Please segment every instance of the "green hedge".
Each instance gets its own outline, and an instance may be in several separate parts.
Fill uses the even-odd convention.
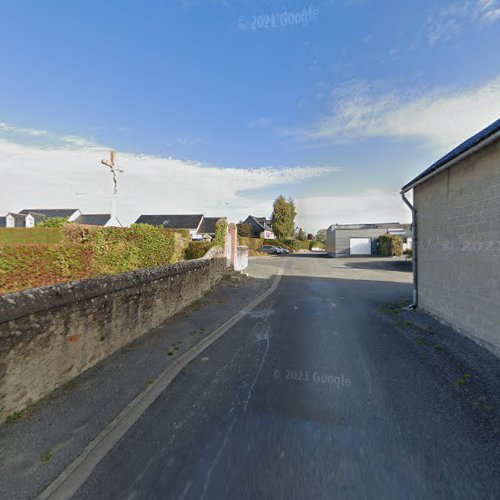
[[[63,217],[53,217],[36,224],[37,229],[38,228],[60,228],[68,222],[67,218]]]
[[[215,234],[213,240],[213,245],[219,247],[224,248],[228,225],[227,221],[222,218],[216,222],[215,229]]]
[[[0,245],[0,294],[22,289],[108,274],[112,274],[172,263],[182,259],[186,240],[178,234],[168,232],[163,229],[144,224],[134,225],[130,228],[97,227],[73,224],[66,224],[62,230],[64,237],[59,245]]]
[[[60,228],[0,228],[0,245],[38,244],[55,244],[60,243],[63,239],[63,234]]]
[[[200,242],[196,241],[191,241],[188,245],[184,251],[184,256],[186,260],[190,260],[200,258],[204,256],[213,245],[211,242],[207,242],[203,241]]]
[[[43,245],[31,244],[33,245],[9,245],[0,247],[0,293],[7,293],[30,288],[90,277],[96,275],[94,268],[93,252],[90,245],[73,244]]]
[[[264,239],[262,238],[252,238],[240,236],[238,234],[238,244],[241,245],[247,246],[250,250],[258,250],[264,243]]]
[[[388,234],[384,234],[379,237],[379,255],[388,257],[397,256],[403,256],[403,241],[401,237],[394,235]]]
[[[190,235],[190,230],[188,229],[178,229],[162,228],[162,226],[157,226],[161,228],[165,231],[165,232],[177,234],[181,235],[181,236],[187,240],[190,240],[191,236]]]
[[[300,242],[297,240],[291,240],[276,239],[272,240],[265,240],[265,244],[273,245],[281,247],[287,249],[291,251],[295,251],[299,249],[298,245],[296,244]]]

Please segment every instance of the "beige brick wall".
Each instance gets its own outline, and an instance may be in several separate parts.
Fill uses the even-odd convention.
[[[414,204],[418,212],[418,258],[419,306],[444,320],[458,330],[483,342],[496,352],[500,352],[500,140],[416,187],[414,191]]]
[[[0,296],[0,423],[9,415],[35,402],[125,345],[161,323],[206,293],[225,273],[225,259],[222,252],[212,249],[205,258],[170,265],[35,289]]]

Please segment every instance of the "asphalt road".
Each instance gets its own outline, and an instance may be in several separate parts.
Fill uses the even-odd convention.
[[[343,260],[294,256],[252,259],[251,267],[273,264],[285,270],[277,291],[188,365],[102,460],[76,494],[77,498],[245,499],[396,498],[500,498],[500,464],[497,386],[498,361],[473,343],[458,336],[452,342],[460,351],[424,348],[380,309],[380,304],[411,299],[411,274],[400,264],[387,264],[380,260]],[[468,358],[475,368],[469,390],[456,383],[456,374],[468,369]],[[493,393],[493,403],[474,405],[478,394],[479,402]]]

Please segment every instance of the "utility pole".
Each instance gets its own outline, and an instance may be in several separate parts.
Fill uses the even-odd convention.
[[[101,160],[101,164],[109,168],[112,174],[113,185],[113,189],[111,201],[111,217],[114,222],[117,216],[116,202],[116,198],[118,187],[118,173],[123,173],[124,171],[116,167],[115,162],[115,152],[112,150],[110,150],[110,160]]]

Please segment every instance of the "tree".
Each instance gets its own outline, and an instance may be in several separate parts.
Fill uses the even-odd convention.
[[[306,238],[305,233],[302,228],[299,228],[298,237],[299,240],[304,241]]]
[[[294,200],[291,198],[287,201],[282,194],[274,201],[273,207],[272,222],[273,233],[280,239],[293,237],[295,225],[294,221],[296,214]]]
[[[322,243],[326,243],[326,229],[321,229],[316,233],[315,240]]]
[[[254,232],[252,227],[249,223],[241,222],[237,224],[237,232],[239,236],[246,237],[252,237],[254,236]]]
[[[293,198],[289,197],[288,202],[288,209],[289,215],[288,213],[289,221],[289,235],[292,236],[294,235],[295,225],[295,218],[297,214],[295,204]]]

